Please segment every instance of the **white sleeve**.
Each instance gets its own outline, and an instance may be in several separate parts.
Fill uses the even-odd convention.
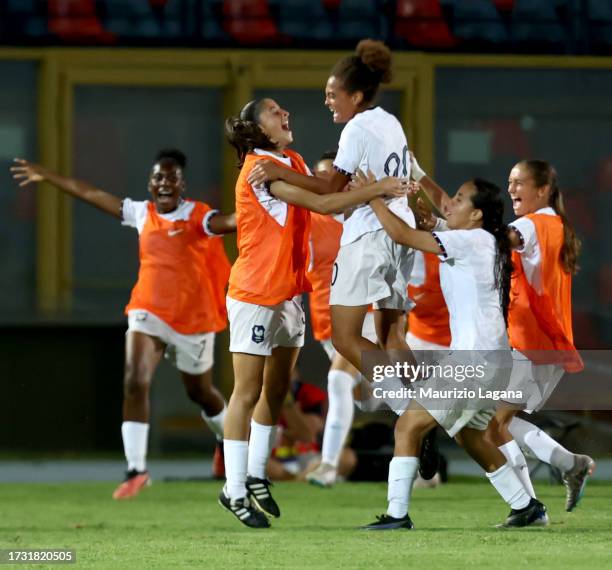
[[[538,242],[536,229],[534,224],[528,217],[522,217],[508,224],[516,230],[522,245],[517,250],[521,255],[528,256],[534,255],[538,248]]]
[[[207,212],[204,216],[202,222],[202,227],[205,234],[211,237],[221,236],[223,234],[217,234],[212,231],[210,227],[210,221],[215,215],[219,214],[219,210],[213,209]]]
[[[450,230],[438,232],[434,231],[432,234],[438,243],[442,251],[442,259],[455,259],[459,260],[464,258],[471,252],[473,252],[475,246],[473,237],[476,237],[472,230]]]
[[[443,218],[436,217],[436,222],[434,227],[432,231],[447,231],[449,230],[447,221]]]
[[[340,137],[338,151],[333,163],[335,169],[346,175],[351,175],[355,173],[359,167],[365,154],[366,144],[364,133],[361,128],[351,121],[345,127],[342,132]]]
[[[125,198],[122,202],[121,212],[122,214],[122,225],[136,228],[140,234],[142,232],[147,215],[147,201],[134,201],[129,198]]]

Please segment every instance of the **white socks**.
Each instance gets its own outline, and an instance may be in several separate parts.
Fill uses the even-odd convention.
[[[262,479],[266,478],[266,466],[272,450],[276,432],[276,426],[269,426],[260,424],[251,419],[251,426],[250,437],[248,445],[248,466],[247,471],[250,476]]]
[[[201,416],[208,427],[216,436],[218,441],[223,440],[223,425],[226,412],[227,408],[224,402],[224,407],[217,415],[213,416],[209,416],[201,409]]]
[[[251,476],[262,479],[266,477],[266,466],[272,450],[276,430],[275,426],[266,426],[251,420],[251,429],[249,441],[224,439],[224,460],[226,476],[225,492],[230,499],[234,500],[246,497],[246,485],[247,473]]]
[[[146,470],[146,461],[148,438],[149,428],[149,424],[145,423],[129,421],[123,421],[121,429],[125,455],[128,465],[128,471],[135,470],[142,472]]]
[[[511,441],[499,447],[499,449],[506,458],[509,464],[513,469],[519,478],[525,489],[529,493],[531,497],[536,498],[535,492],[530,478],[529,471],[526,460],[519,446],[515,440],[511,440]]]
[[[389,465],[388,486],[388,505],[387,514],[395,518],[403,518],[408,514],[409,506],[413,483],[416,477],[419,461],[417,457],[403,457],[393,457]]]
[[[524,487],[514,470],[508,462],[492,473],[485,473],[491,483],[507,504],[514,510],[519,510],[527,507],[530,502],[531,498]]]
[[[337,468],[340,455],[353,420],[354,411],[353,392],[353,376],[345,371],[331,369],[328,373],[328,411],[324,431],[322,446],[322,462]]]
[[[535,425],[520,418],[514,417],[509,426],[510,433],[520,446],[528,448],[538,459],[555,467],[564,473],[572,469],[575,462],[575,455],[570,452]]]
[[[230,440],[224,439],[224,459],[226,478],[227,479],[225,487],[226,494],[229,498],[234,500],[244,498],[246,494],[247,461],[248,451],[248,442],[239,440]]]

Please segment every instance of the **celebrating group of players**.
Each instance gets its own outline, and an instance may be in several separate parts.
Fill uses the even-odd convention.
[[[311,291],[311,323],[332,362],[328,377],[329,408],[323,439],[321,465],[308,478],[326,487],[334,484],[339,457],[353,419],[353,387],[366,373],[362,355],[375,350],[384,362],[392,363],[398,351],[434,350],[450,363],[464,350],[483,363],[495,362],[498,375],[509,369],[509,383],[527,396],[494,408],[490,403],[456,400],[442,408],[418,396],[396,410],[395,451],[389,466],[388,511],[363,529],[412,529],[409,513],[411,490],[419,469],[422,440],[437,424],[446,430],[482,468],[511,511],[504,526],[547,525],[546,507],[536,499],[522,450],[527,449],[562,471],[568,491],[567,510],[573,510],[595,465],[588,456],[572,454],[536,427],[515,416],[518,409],[535,410],[542,406],[565,371],[579,371],[582,362],[573,345],[571,319],[571,279],[576,270],[579,243],[564,213],[554,168],[542,160],[522,160],[511,169],[507,186],[517,218],[510,226],[504,225],[502,192],[495,184],[477,177],[464,183],[452,198],[425,173],[409,151],[404,131],[397,119],[374,103],[380,84],[391,82],[391,52],[380,41],[362,40],[353,54],[336,62],[325,87],[325,102],[336,123],[345,123],[336,154],[323,157],[312,173],[299,154],[288,148],[293,142],[288,113],[269,97],[251,101],[225,124],[227,138],[236,150],[240,171],[236,185],[236,214],[224,215],[201,202],[184,199],[186,159],[179,151],[160,151],[151,170],[148,201],[123,200],[81,181],[59,175],[39,165],[18,158],[11,171],[21,185],[44,180],[137,228],[140,238],[140,272],[128,306],[122,435],[127,463],[127,478],[112,495],[117,499],[134,497],[149,481],[146,460],[149,419],[149,386],[162,356],[170,358],[181,373],[188,396],[201,407],[203,419],[223,444],[226,480],[218,502],[246,526],[266,529],[281,512],[271,493],[265,469],[274,444],[276,426],[306,329],[301,296]],[[230,347],[233,357],[234,389],[227,405],[211,381],[215,335],[230,319]],[[418,225],[407,198],[414,188],[411,178],[444,218],[421,216]],[[237,230],[238,257],[231,269],[218,236]],[[511,359],[510,364],[494,361],[500,352]]]

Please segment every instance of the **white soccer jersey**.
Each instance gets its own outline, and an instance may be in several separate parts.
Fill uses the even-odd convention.
[[[378,180],[386,176],[406,178],[410,175],[410,162],[407,141],[401,125],[395,117],[381,108],[377,107],[357,114],[344,128],[340,136],[338,152],[333,167],[346,174],[352,175],[359,169],[366,173],[371,170]],[[366,233],[380,230],[382,226],[371,208],[364,204],[354,209],[344,222],[341,246],[351,243]],[[415,227],[414,216],[407,203],[407,198],[394,198],[387,201],[388,207],[411,227]]]
[[[509,344],[500,299],[499,290],[495,286],[494,267],[496,255],[496,244],[494,236],[481,228],[471,230],[452,230],[432,233],[443,249],[440,277],[441,288],[449,311],[451,335],[451,350],[488,350],[509,349]]]

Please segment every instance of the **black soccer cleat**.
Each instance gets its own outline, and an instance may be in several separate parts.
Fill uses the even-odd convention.
[[[280,510],[278,505],[270,493],[270,488],[273,484],[267,479],[263,479],[247,476],[246,484],[247,496],[252,503],[261,511],[267,515],[276,518],[280,517]]]
[[[243,524],[251,528],[269,528],[271,525],[264,513],[263,513],[252,505],[247,497],[233,500],[228,497],[225,493],[225,489],[222,489],[219,495],[218,501],[220,505],[231,513]]]
[[[435,426],[426,434],[422,441],[419,462],[419,466],[418,471],[423,480],[429,480],[433,478],[438,471],[440,466],[440,456],[437,445],[437,430]]]
[[[498,525],[501,528],[518,528],[530,526],[547,526],[549,521],[546,508],[541,502],[536,499],[532,498],[529,503],[525,508],[518,510],[512,509],[504,524]]]
[[[376,531],[389,530],[409,530],[415,528],[408,514],[402,518],[395,518],[387,514],[383,514],[376,517],[376,521],[367,525],[360,527],[363,530],[372,530]]]

